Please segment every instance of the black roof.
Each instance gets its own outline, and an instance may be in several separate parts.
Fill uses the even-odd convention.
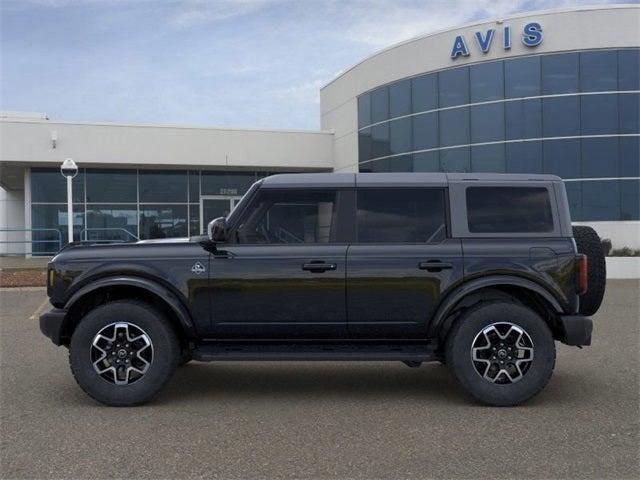
[[[369,187],[382,186],[404,186],[408,187],[431,186],[446,186],[452,182],[466,182],[481,181],[485,182],[552,181],[561,181],[559,177],[553,175],[533,174],[503,174],[481,173],[397,172],[399,173],[316,173],[278,174],[267,177],[262,180],[262,188],[271,188],[316,187],[344,187],[365,186]]]

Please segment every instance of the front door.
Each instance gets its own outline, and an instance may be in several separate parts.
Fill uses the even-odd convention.
[[[211,309],[213,326],[216,338],[278,339],[283,338],[332,339],[346,337],[345,270],[347,244],[339,242],[336,230],[339,194],[336,190],[291,190],[283,191],[263,189],[242,214],[243,218],[229,232],[232,241],[225,245],[218,245],[216,253],[211,258]]]
[[[460,240],[448,238],[445,211],[445,190],[440,188],[393,189],[385,188],[361,188],[357,192],[356,242],[349,247],[347,263],[347,297],[349,333],[352,338],[386,338],[425,339],[427,326],[443,293],[463,278],[463,260]]]
[[[236,196],[232,197],[228,196],[214,195],[208,196],[201,196],[200,205],[200,216],[201,234],[205,234],[208,223],[212,220],[219,217],[226,217],[230,213],[241,198]]]

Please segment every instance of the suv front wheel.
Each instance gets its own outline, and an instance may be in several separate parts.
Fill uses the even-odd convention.
[[[169,380],[177,367],[180,357],[180,346],[174,330],[165,317],[150,305],[138,301],[128,300],[121,300],[105,304],[90,311],[79,323],[72,336],[69,351],[69,361],[72,372],[77,382],[84,391],[99,402],[112,406],[131,406],[143,403],[157,393]]]
[[[457,320],[447,338],[445,349],[446,363],[453,375],[468,393],[481,402],[495,406],[514,406],[526,401],[541,391],[550,379],[555,363],[555,344],[551,331],[546,323],[536,312],[519,304],[504,302],[495,302],[481,305],[466,312]]]

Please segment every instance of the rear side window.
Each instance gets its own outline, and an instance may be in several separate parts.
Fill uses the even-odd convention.
[[[395,189],[387,188],[385,189],[362,189],[357,191],[357,238],[359,243],[430,243],[439,242],[446,237],[444,189]]]
[[[468,220],[468,228],[471,233],[533,233],[552,232],[554,227],[550,200],[548,190],[543,187],[468,187],[466,191],[466,200]]]

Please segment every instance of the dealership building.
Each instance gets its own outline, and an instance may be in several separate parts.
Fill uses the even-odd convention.
[[[421,36],[382,50],[343,72],[320,90],[321,131],[234,129],[177,126],[106,124],[60,121],[38,114],[4,112],[0,124],[0,252],[46,254],[67,242],[66,186],[58,165],[69,156],[81,167],[73,182],[74,239],[117,240],[176,237],[199,234],[210,219],[227,213],[255,179],[278,172],[442,172],[551,173],[565,180],[573,222],[593,225],[602,237],[611,239],[615,247],[640,247],[640,7],[633,4],[526,13]]]

